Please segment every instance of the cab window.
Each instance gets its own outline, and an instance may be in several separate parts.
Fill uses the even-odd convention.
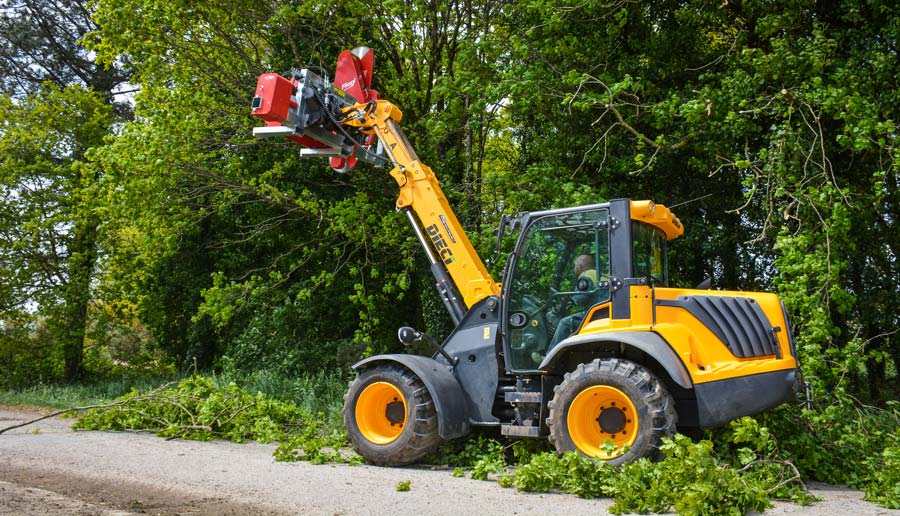
[[[666,251],[666,239],[661,231],[649,225],[638,222],[632,222],[632,236],[633,240],[632,259],[633,277],[648,278],[654,286],[668,287]]]

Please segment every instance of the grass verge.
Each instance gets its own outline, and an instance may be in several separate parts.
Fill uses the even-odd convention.
[[[150,376],[130,377],[80,384],[61,385],[47,384],[42,384],[9,390],[0,390],[0,405],[20,406],[45,407],[63,409],[105,403],[120,397],[134,389],[139,391],[150,390],[175,379]]]

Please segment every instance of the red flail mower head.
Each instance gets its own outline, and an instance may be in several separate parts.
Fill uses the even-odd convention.
[[[371,147],[375,142],[374,135],[361,133],[341,125],[344,108],[358,104],[377,100],[381,97],[378,92],[370,88],[374,64],[374,52],[369,47],[357,47],[351,51],[345,50],[339,54],[333,85],[327,77],[321,77],[308,69],[294,70],[287,78],[271,72],[259,76],[251,113],[264,121],[266,126],[254,128],[253,134],[258,137],[284,136],[302,146],[301,155],[329,156],[331,168],[339,172],[347,172],[355,167],[359,159],[376,163],[376,156]]]

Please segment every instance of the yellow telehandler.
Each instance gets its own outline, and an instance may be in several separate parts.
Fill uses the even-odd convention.
[[[466,435],[473,426],[498,427],[505,436],[549,439],[560,453],[573,450],[617,464],[656,454],[662,438],[675,432],[714,427],[741,416],[755,414],[796,398],[800,377],[794,340],[786,311],[775,294],[671,287],[667,273],[667,242],[683,234],[683,225],[670,209],[646,200],[617,199],[590,205],[518,214],[502,218],[497,237],[518,230],[516,245],[508,256],[500,283],[491,277],[450,207],[432,170],[420,161],[399,126],[403,113],[371,88],[373,51],[360,47],[340,54],[334,83],[306,68],[285,76],[262,74],[252,104],[252,114],[267,122],[253,131],[258,137],[283,136],[301,144],[303,154],[330,157],[333,169],[344,173],[364,160],[378,168],[387,163],[400,191],[394,207],[406,216],[430,263],[436,288],[456,327],[443,343],[406,326],[397,333],[402,343],[429,342],[436,348],[433,356],[398,354],[372,356],[354,365],[357,375],[345,397],[344,421],[352,446],[369,462],[385,466],[416,463],[445,440]]]

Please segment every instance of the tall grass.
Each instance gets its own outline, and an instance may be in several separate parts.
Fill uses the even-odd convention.
[[[216,376],[217,382],[233,382],[250,393],[260,392],[270,397],[292,403],[312,414],[321,415],[328,428],[340,428],[342,424],[342,414],[343,396],[348,386],[347,377],[338,371],[322,371],[291,377],[265,370],[259,370],[251,373],[226,372]]]
[[[81,384],[58,385],[52,384],[41,384],[10,390],[0,390],[0,404],[58,408],[62,409],[106,403],[111,401],[129,392],[133,388],[139,391],[149,390],[178,378],[151,376],[135,376],[137,377],[117,378]]]

